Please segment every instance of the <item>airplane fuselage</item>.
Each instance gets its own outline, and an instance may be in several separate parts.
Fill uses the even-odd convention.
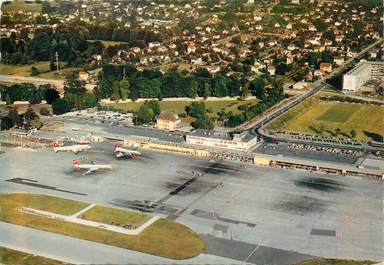
[[[89,145],[74,145],[70,146],[61,146],[55,147],[53,148],[55,152],[64,151],[76,153],[91,149],[92,147]]]

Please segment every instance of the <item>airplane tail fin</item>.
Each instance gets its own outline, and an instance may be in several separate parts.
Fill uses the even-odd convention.
[[[122,144],[115,144],[115,148],[114,151],[117,152],[117,148],[122,146],[120,145]]]
[[[72,160],[72,166],[75,167],[79,165],[79,161],[77,160]]]

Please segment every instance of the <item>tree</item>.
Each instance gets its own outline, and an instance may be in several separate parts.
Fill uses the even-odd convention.
[[[12,128],[15,125],[21,125],[22,121],[20,116],[16,110],[12,109],[11,109],[8,114],[7,116],[9,117],[12,122]]]
[[[44,87],[43,86],[39,86],[41,87],[39,88],[43,90],[43,97],[47,104],[51,104],[56,100],[60,98],[59,92],[55,89],[49,85]]]
[[[71,107],[69,103],[64,99],[57,99],[57,100],[53,102],[52,106],[53,112],[54,114],[59,115],[70,111],[71,109]]]
[[[147,105],[143,104],[139,109],[137,113],[137,122],[140,124],[145,124],[150,122],[154,120],[155,115],[153,110],[149,107]]]
[[[78,79],[78,74],[74,72],[70,72],[66,77],[65,84],[64,82],[64,87],[65,93],[70,93],[76,95],[76,101],[75,106],[76,110],[81,109],[81,97],[85,94],[86,90],[85,85],[85,81],[81,80]]]
[[[13,101],[11,99],[9,94],[7,93],[5,97],[6,104],[9,105],[13,103]]]
[[[205,104],[202,102],[192,102],[191,105],[187,106],[186,108],[186,112],[189,116],[197,118],[202,117],[206,115],[206,111]]]
[[[34,110],[33,110],[30,106],[24,114],[24,118],[26,122],[29,122],[37,118],[38,117]]]
[[[2,118],[1,117],[0,124],[1,130],[7,130],[11,129],[14,125],[11,118],[7,116],[6,116]]]
[[[257,97],[257,98],[262,100],[264,96],[265,92],[264,85],[264,80],[260,77],[258,77],[251,81],[250,86],[250,90],[252,94],[253,95]]]
[[[49,66],[51,71],[56,71],[57,69],[57,67],[55,63],[54,62],[50,62],[50,65]]]
[[[130,84],[128,80],[122,80],[120,81],[114,81],[112,87],[112,92],[111,99],[117,101],[120,99],[124,99],[123,100],[128,98],[130,93]]]
[[[336,128],[335,131],[335,135],[337,136],[341,133],[341,129],[340,128]]]
[[[159,102],[157,101],[159,100],[150,100],[152,101],[147,101],[143,104],[149,107],[153,110],[155,116],[159,115],[161,111]]]
[[[97,101],[96,96],[92,93],[85,93],[82,98],[82,106],[85,108],[91,108],[96,106],[97,105]]]
[[[204,99],[208,98],[211,94],[211,87],[210,83],[206,82],[204,82],[203,89],[203,95]]]
[[[37,68],[33,66],[31,68],[31,76],[35,76],[39,75],[39,72]]]
[[[118,102],[120,99],[121,98],[119,88],[119,81],[115,81],[112,86],[112,91],[111,100],[115,100],[113,101]]]
[[[40,115],[47,116],[50,114],[49,110],[47,108],[43,107],[39,110]]]
[[[214,127],[212,120],[207,116],[208,117],[198,119],[191,123],[192,127],[196,129],[199,129],[212,130]]]
[[[357,134],[355,130],[351,130],[350,133],[350,135],[352,139],[356,138]]]

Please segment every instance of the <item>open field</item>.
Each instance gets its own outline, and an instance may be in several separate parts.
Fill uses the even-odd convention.
[[[31,67],[36,67],[40,73],[50,71],[49,64],[50,63],[45,61],[43,62],[37,62],[32,64],[22,65],[17,65],[5,64],[1,63],[0,66],[0,74],[18,75],[23,76],[30,76],[31,74]]]
[[[104,47],[108,48],[107,47],[119,45],[123,44],[127,44],[127,45],[130,43],[126,42],[113,41],[99,40],[88,40],[89,42],[93,42],[100,41],[104,46]]]
[[[39,216],[26,214],[19,211],[18,208],[23,207],[28,207],[67,215],[74,214],[86,206],[85,203],[49,196],[29,194],[14,193],[12,194],[0,194],[0,206],[2,210],[0,213],[0,220],[7,222],[37,229],[97,242],[134,250],[168,258],[179,259],[184,259],[196,256],[204,250],[204,243],[194,232],[185,226],[166,219],[160,219],[142,232],[137,236],[130,236],[97,228],[62,221]]]
[[[368,261],[361,261],[353,260],[335,259],[311,259],[313,260],[308,260],[304,261],[294,264],[295,265],[368,265],[373,264],[376,262]]]
[[[233,100],[204,100],[202,101],[205,105],[208,111],[214,116],[218,112],[222,110],[227,111],[225,112],[231,111],[236,114],[239,113],[238,107],[245,104],[254,104],[258,101],[257,99],[241,100],[231,99]],[[173,111],[179,113],[185,112],[185,107],[190,105],[193,102],[180,100],[181,101],[159,101],[160,106],[162,110]],[[109,106],[126,111],[137,111],[144,102],[130,102],[128,103],[117,103],[107,104]]]
[[[25,12],[30,12],[39,13],[41,10],[41,4],[30,3],[26,3],[22,0],[15,0],[11,3],[1,5],[1,11],[5,13],[16,13],[20,11]]]
[[[109,224],[113,223],[122,225],[129,224],[135,227],[139,226],[149,220],[150,218],[148,215],[140,214],[112,208],[101,206],[94,206],[94,207],[82,214],[81,218],[88,220]]]
[[[37,265],[35,264],[44,265],[52,265],[67,264],[69,263],[64,263],[60,261],[47,258],[27,253],[14,250],[8,248],[0,247],[0,263],[7,265]]]
[[[283,115],[268,126],[269,129],[282,131],[299,132],[314,134],[321,134],[335,136],[335,129],[339,128],[342,131],[340,136],[349,137],[351,130],[355,130],[357,134],[355,139],[364,140],[377,140],[383,137],[384,125],[384,107],[375,105],[329,102],[312,99],[301,104],[289,112]]]
[[[31,76],[31,67],[36,67],[38,70],[40,74],[35,77],[37,77],[51,79],[65,79],[66,74],[71,71],[75,71],[80,69],[79,68],[71,67],[65,68],[64,66],[64,62],[61,63],[61,68],[59,72],[53,71],[50,70],[50,65],[49,67],[50,62],[44,61],[40,62],[37,62],[32,64],[24,65],[16,65],[4,64],[0,64],[0,74],[17,75],[27,77]]]

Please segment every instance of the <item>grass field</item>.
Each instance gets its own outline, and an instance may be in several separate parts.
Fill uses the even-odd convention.
[[[16,194],[0,194],[0,221],[3,221],[37,229],[97,242],[147,253],[168,258],[177,259],[184,259],[193,257],[203,252],[205,248],[204,243],[198,236],[198,235],[184,225],[165,219],[160,219],[136,236],[131,236],[91,227],[39,216],[22,213],[17,209],[21,207],[29,207],[64,214],[73,214],[85,206],[85,204],[79,202],[67,200],[55,197],[40,195],[14,193]]]
[[[243,100],[238,100],[235,99],[231,100],[205,100],[203,101],[207,109],[210,112],[211,116],[216,116],[217,112],[223,110],[227,112],[231,111],[236,114],[239,113],[238,107],[245,104],[254,104],[259,100],[255,99]],[[180,100],[181,101],[161,101],[159,102],[161,110],[173,111],[179,113],[185,112],[185,107],[190,105],[192,102]],[[141,102],[131,102],[127,103],[115,103],[109,104],[107,105],[112,107],[126,111],[137,111],[143,103]]]
[[[149,220],[150,216],[143,214],[129,212],[118,209],[111,208],[102,206],[95,206],[81,215],[82,218],[88,220],[109,224],[113,223],[121,225],[129,224],[135,227],[139,226]]]
[[[0,247],[0,264],[11,265],[56,265],[65,264],[69,265],[70,264],[66,263],[60,261],[47,258],[41,256],[37,256],[32,254],[27,253],[14,250],[8,248]]]
[[[49,64],[49,62],[43,61],[44,62],[39,62],[31,64],[25,65],[16,65],[4,64],[0,64],[0,73],[3,74],[15,75],[26,76],[30,76],[31,74],[31,67],[33,66],[37,68],[41,73],[44,72],[50,71]]]
[[[295,265],[368,265],[373,264],[376,262],[368,261],[362,261],[352,260],[334,259],[311,259],[313,260],[308,260],[304,261],[294,264]]]
[[[283,115],[267,127],[270,129],[280,131],[301,132],[315,134],[334,135],[335,129],[339,128],[341,131],[341,136],[349,136],[351,130],[355,130],[357,134],[356,138],[360,140],[377,140],[383,137],[384,127],[384,108],[376,105],[327,102],[324,102],[316,99],[312,99],[301,104],[289,112]]]
[[[97,40],[88,40],[89,42],[93,42],[100,41],[103,45],[103,46],[107,48],[111,46],[121,45],[122,44],[127,44],[128,46],[129,42],[125,42],[113,41]]]
[[[59,72],[55,71],[51,71],[49,66],[50,62],[44,61],[43,62],[39,62],[31,64],[25,65],[16,65],[4,64],[0,64],[0,74],[16,75],[28,77],[31,76],[31,67],[33,66],[37,68],[40,74],[35,77],[37,77],[51,79],[65,79],[67,73],[71,71],[81,70],[78,68],[72,67],[64,68],[64,62],[61,63],[61,68]]]
[[[26,12],[38,13],[41,12],[41,4],[29,3],[25,3],[24,0],[15,0],[11,3],[1,5],[1,11],[5,13],[18,13],[19,11]]]

